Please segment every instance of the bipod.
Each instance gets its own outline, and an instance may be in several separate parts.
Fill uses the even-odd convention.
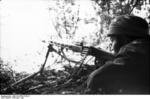
[[[40,69],[40,75],[43,76],[45,76],[43,74],[44,68],[46,64],[49,54],[49,53],[54,51],[56,49],[54,49],[52,44],[50,44],[49,43],[48,48],[45,58],[44,62],[41,68]]]

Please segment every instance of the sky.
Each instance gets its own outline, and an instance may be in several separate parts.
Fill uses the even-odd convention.
[[[55,16],[49,14],[49,6],[53,5],[53,2],[50,0],[2,0],[0,3],[0,55],[5,62],[9,62],[13,67],[14,71],[20,72],[24,71],[30,73],[34,72],[38,70],[40,65],[43,64],[43,63],[47,49],[47,45],[41,42],[43,40],[48,40],[51,34],[52,35],[56,33],[56,32],[53,25],[53,21]],[[80,7],[81,12],[80,17],[84,17],[89,16],[93,13],[91,9],[91,5],[90,2],[77,0],[79,2],[76,2],[82,5],[81,9]],[[77,40],[80,35],[80,33],[84,33],[89,29],[83,26],[85,25],[81,23],[82,30],[79,30],[79,34],[77,36]],[[52,63],[55,59],[56,58],[51,58],[48,63]],[[88,8],[87,9],[87,5],[90,5]],[[59,57],[56,54],[55,57]],[[90,13],[91,14],[86,14],[86,13]],[[87,26],[90,27],[92,26]]]

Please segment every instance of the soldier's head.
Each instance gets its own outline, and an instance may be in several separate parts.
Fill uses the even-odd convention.
[[[114,51],[117,53],[123,45],[124,45],[131,42],[136,39],[146,38],[149,37],[149,30],[148,23],[143,19],[139,17],[135,16],[123,15],[125,16],[120,16],[114,19],[109,28],[108,36],[112,39]]]

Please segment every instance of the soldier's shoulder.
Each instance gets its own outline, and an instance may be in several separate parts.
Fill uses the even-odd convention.
[[[122,47],[116,56],[115,61],[114,59],[113,63],[123,65],[128,64],[128,65],[133,63],[133,61],[140,59],[148,54],[147,51],[148,51],[146,47],[144,47],[149,45],[145,44],[145,42],[136,40],[137,41],[134,41],[130,43],[129,43]]]
[[[141,40],[134,40],[136,41],[132,41],[132,42],[127,44],[121,48],[118,54],[126,54],[124,55],[128,54],[127,55],[131,53],[132,54],[146,54],[148,50],[147,50],[149,46],[149,42]]]

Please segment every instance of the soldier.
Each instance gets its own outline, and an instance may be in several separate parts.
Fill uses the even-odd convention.
[[[127,94],[148,94],[150,93],[149,84],[149,54],[150,48],[149,50],[150,40],[148,24],[145,20],[139,17],[135,16],[123,15],[125,16],[120,16],[115,19],[111,24],[110,26],[108,35],[111,39],[113,44],[113,48],[115,53],[113,60],[105,62],[106,63],[91,73],[87,81],[87,86],[90,90],[90,92],[96,92],[101,89],[107,94],[120,94],[118,93]],[[96,57],[100,57],[100,55],[101,51],[92,47],[90,47],[88,54],[92,55]]]

